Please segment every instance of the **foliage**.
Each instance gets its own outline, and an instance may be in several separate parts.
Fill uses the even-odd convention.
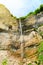
[[[11,18],[12,16],[15,20],[16,18],[17,17],[12,15],[14,14],[11,14]]]
[[[26,16],[20,17],[21,21],[22,20],[26,19],[27,17],[33,14],[33,12],[28,13]]]
[[[2,61],[2,65],[7,65],[7,59],[5,59]]]
[[[21,20],[23,20],[32,14],[32,15],[36,15],[41,12],[43,11],[43,4],[41,4],[39,8],[38,8],[33,12],[28,13],[26,16],[22,17],[21,18],[20,16]]]
[[[20,17],[21,20],[24,20],[25,19],[25,15],[24,17]]]
[[[41,41],[39,47],[38,46],[38,51],[40,54],[43,50],[43,41]]]
[[[41,5],[40,6],[40,7],[35,10],[34,13],[35,15],[43,11],[43,4]]]
[[[43,63],[43,41],[42,41],[39,46],[38,51],[38,60]]]
[[[40,11],[43,11],[43,4],[41,5],[40,6]]]
[[[40,35],[43,36],[43,32],[41,30]]]
[[[29,12],[31,13],[28,13],[26,17],[31,16],[29,15],[33,15],[33,12]]]
[[[40,62],[43,62],[43,53],[40,53],[39,56],[39,58],[38,58]]]
[[[35,15],[39,13],[40,13],[40,9],[36,9],[34,13]]]
[[[28,65],[32,65],[30,62]]]

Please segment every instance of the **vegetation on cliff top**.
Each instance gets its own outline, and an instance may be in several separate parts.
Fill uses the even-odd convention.
[[[23,20],[30,16],[31,15],[36,15],[41,12],[43,12],[43,4],[41,4],[39,8],[38,8],[33,12],[28,13],[26,16],[22,17],[19,18],[22,20]]]

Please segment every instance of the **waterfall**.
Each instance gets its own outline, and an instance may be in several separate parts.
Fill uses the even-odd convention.
[[[24,46],[23,39],[22,28],[21,19],[19,19],[20,31],[20,39],[21,47],[20,45],[21,53],[21,58],[25,57],[24,56]]]

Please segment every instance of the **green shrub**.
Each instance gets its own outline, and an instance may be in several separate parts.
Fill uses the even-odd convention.
[[[7,65],[7,59],[5,59],[2,61],[2,65]]]

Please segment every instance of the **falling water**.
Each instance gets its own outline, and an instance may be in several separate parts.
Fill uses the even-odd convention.
[[[22,28],[21,19],[19,19],[20,31],[20,39],[21,47],[20,45],[21,53],[21,58],[25,57],[24,56],[24,46],[23,39]]]

